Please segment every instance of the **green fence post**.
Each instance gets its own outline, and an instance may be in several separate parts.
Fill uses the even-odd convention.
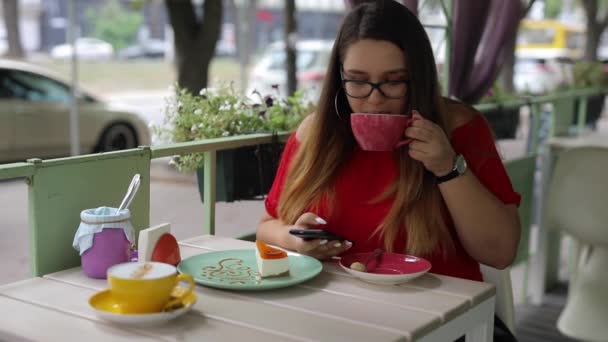
[[[578,115],[577,126],[577,130],[576,135],[582,134],[586,123],[587,110],[588,104],[588,96],[581,96],[579,99]]]
[[[528,138],[530,142],[528,143],[529,149],[528,153],[536,153],[539,143],[539,131],[541,119],[541,108],[539,103],[532,103],[530,106],[530,113],[531,117],[530,124],[532,125],[532,129],[529,130],[530,134]]]
[[[216,172],[217,168],[216,161],[216,150],[204,152],[204,189],[205,187],[203,204],[204,220],[203,219],[204,225],[203,229],[204,233],[214,235],[215,233],[215,212],[216,190]]]

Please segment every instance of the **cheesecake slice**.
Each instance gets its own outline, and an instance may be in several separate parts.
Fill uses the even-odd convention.
[[[289,274],[289,265],[288,256],[285,251],[272,247],[259,240],[256,240],[256,258],[259,274],[261,278],[268,278],[285,276]]]

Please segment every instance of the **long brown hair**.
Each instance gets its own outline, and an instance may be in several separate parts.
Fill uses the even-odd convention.
[[[300,147],[293,160],[279,203],[279,216],[286,223],[293,224],[304,211],[318,209],[321,203],[332,204],[335,181],[340,169],[349,159],[356,145],[350,124],[351,110],[341,84],[340,70],[348,47],[360,39],[372,39],[389,41],[401,48],[406,56],[410,79],[407,113],[415,108],[426,118],[445,128],[440,90],[432,49],[424,28],[415,16],[402,5],[393,0],[381,0],[359,5],[346,16],[332,50],[330,61],[317,109]],[[407,253],[423,255],[433,252],[440,245],[444,247],[452,245],[452,240],[443,218],[445,208],[439,191],[432,176],[421,163],[410,158],[406,147],[395,151],[395,156],[398,160],[399,174],[397,181],[384,192],[376,201],[395,196],[392,208],[375,232],[383,235],[385,248],[390,251],[401,230],[407,228]]]

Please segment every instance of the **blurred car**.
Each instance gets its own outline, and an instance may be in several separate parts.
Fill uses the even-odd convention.
[[[156,39],[151,39],[127,47],[123,49],[118,52],[118,58],[123,59],[152,58],[164,58],[166,49],[164,41]]]
[[[70,155],[70,114],[71,92],[69,86],[57,77],[38,67],[24,63],[0,59],[0,161],[9,161],[24,160],[28,158],[50,158]],[[150,145],[150,134],[146,123],[135,114],[111,104],[104,102],[85,92],[79,90],[79,115],[80,149],[83,154],[132,148],[142,145]]]
[[[527,58],[517,57],[514,69],[514,85],[516,92],[523,94],[542,94],[553,91],[562,86],[568,85],[572,83],[572,62],[564,59],[551,59]]]
[[[215,53],[216,56],[230,56],[232,57],[237,55],[237,50],[235,42],[223,39],[217,41]]]
[[[306,98],[312,101],[318,100],[328,64],[333,44],[333,40],[304,40],[296,43],[297,55],[297,60],[296,64],[298,89],[305,90]],[[269,45],[262,57],[252,70],[249,80],[249,86],[247,92],[250,96],[255,89],[264,96],[268,94],[275,95],[285,96],[287,91],[286,78],[286,61],[285,46],[283,42],[276,42]],[[278,86],[278,90],[273,88],[273,86]]]
[[[88,37],[84,37],[76,39],[75,44],[78,58],[82,60],[108,60],[114,57],[114,50],[111,44],[100,39]],[[71,59],[74,50],[70,44],[62,44],[56,46],[51,49],[51,57],[58,59]]]

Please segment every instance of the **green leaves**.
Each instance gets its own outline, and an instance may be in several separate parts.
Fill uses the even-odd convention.
[[[91,8],[86,11],[87,20],[93,24],[93,35],[108,42],[117,50],[124,48],[135,41],[139,29],[143,21],[143,15],[139,12],[130,11],[128,8],[123,8],[117,0],[110,0],[98,9]]]
[[[259,103],[235,90],[230,82],[219,87],[202,89],[198,94],[192,94],[185,89],[176,87],[171,88],[174,95],[166,100],[163,125],[152,128],[155,134],[164,142],[184,142],[256,133],[266,133],[295,130],[303,118],[313,111],[313,105],[304,99],[304,94],[300,91],[296,92],[294,96],[284,99],[280,99],[270,96],[265,97],[258,93]],[[176,159],[175,163],[180,170],[192,170],[202,167],[203,160],[201,155],[185,155]]]
[[[576,63],[575,62],[573,70],[574,86],[578,88],[597,87],[608,87],[608,73],[604,69],[604,65],[600,62],[594,62],[580,61]]]

